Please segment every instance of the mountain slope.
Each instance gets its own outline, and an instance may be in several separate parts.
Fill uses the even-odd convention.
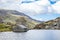
[[[41,23],[41,21],[38,21],[33,19],[27,15],[26,15],[23,13],[19,12],[15,10],[7,10],[1,9],[0,12],[0,17],[2,17],[5,24],[6,23],[17,24],[21,24],[21,23],[31,29],[32,28],[36,26],[34,25]],[[17,22],[17,20],[18,20],[18,21]]]
[[[59,29],[60,31],[60,17],[58,17],[52,20],[50,20],[40,24],[38,24],[33,28],[36,29]]]
[[[15,10],[7,10],[1,9],[0,12],[0,16],[4,16],[8,14],[13,14],[23,16],[29,17],[28,18],[37,22],[43,22],[41,21],[40,21],[33,19],[27,15],[23,13],[19,12]]]

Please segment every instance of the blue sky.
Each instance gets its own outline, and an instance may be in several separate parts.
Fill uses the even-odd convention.
[[[28,15],[34,19],[44,21],[46,21],[54,19],[58,17],[60,17],[60,0],[0,0],[0,9],[6,9],[15,10],[25,13],[27,15]]]

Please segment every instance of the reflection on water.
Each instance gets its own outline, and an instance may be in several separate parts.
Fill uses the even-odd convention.
[[[29,30],[31,31],[19,33],[11,32],[0,32],[0,40],[60,40],[60,30]]]

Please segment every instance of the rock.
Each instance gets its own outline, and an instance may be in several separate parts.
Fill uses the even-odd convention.
[[[23,25],[15,25],[17,26],[13,28],[13,32],[27,32],[28,30],[28,28]]]

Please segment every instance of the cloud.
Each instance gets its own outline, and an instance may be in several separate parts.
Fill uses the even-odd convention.
[[[42,0],[34,2],[38,5],[41,5],[46,6],[50,4],[48,0]]]
[[[46,9],[47,11],[47,7],[45,6],[38,5],[34,3],[30,3],[28,4],[21,4],[20,6],[20,10],[24,12],[29,12],[34,14],[38,14],[47,12]]]
[[[22,0],[1,0],[0,3],[0,9],[10,9],[14,10],[17,9],[18,11],[18,4],[21,4]]]
[[[21,0],[0,0],[0,3],[17,3],[23,1]]]
[[[52,5],[52,6],[55,11],[56,12],[60,14],[60,2],[59,0],[56,4]]]
[[[37,17],[37,20],[44,21],[43,18],[39,18],[39,20]]]
[[[2,0],[0,1],[0,8],[3,8],[3,9],[14,9],[14,10],[17,10],[29,14],[29,15],[37,15],[37,14],[41,14],[41,13],[52,13],[53,12],[53,9],[55,12],[60,13],[60,5],[59,5],[60,3],[58,2],[53,5],[51,5],[50,2],[48,0],[38,0],[38,1],[35,1],[35,0],[30,0],[30,1],[35,1],[35,2],[32,2],[32,3],[21,3],[22,1],[26,1],[26,0]],[[53,0],[50,1],[53,1]],[[28,0],[29,1],[29,0]]]
[[[33,15],[44,13],[47,13],[48,9],[48,5],[50,5],[49,1],[47,0],[40,0],[35,2],[29,3],[24,3],[20,5],[20,11],[25,12],[23,13],[28,13],[28,12]]]
[[[13,9],[26,13],[33,14],[33,15],[42,13],[46,13],[48,11],[48,7],[49,3],[48,0],[39,0],[35,2],[31,3],[25,3],[21,4],[22,0],[1,0],[0,3],[0,8],[7,9]],[[35,0],[31,0],[29,1],[33,1]]]

